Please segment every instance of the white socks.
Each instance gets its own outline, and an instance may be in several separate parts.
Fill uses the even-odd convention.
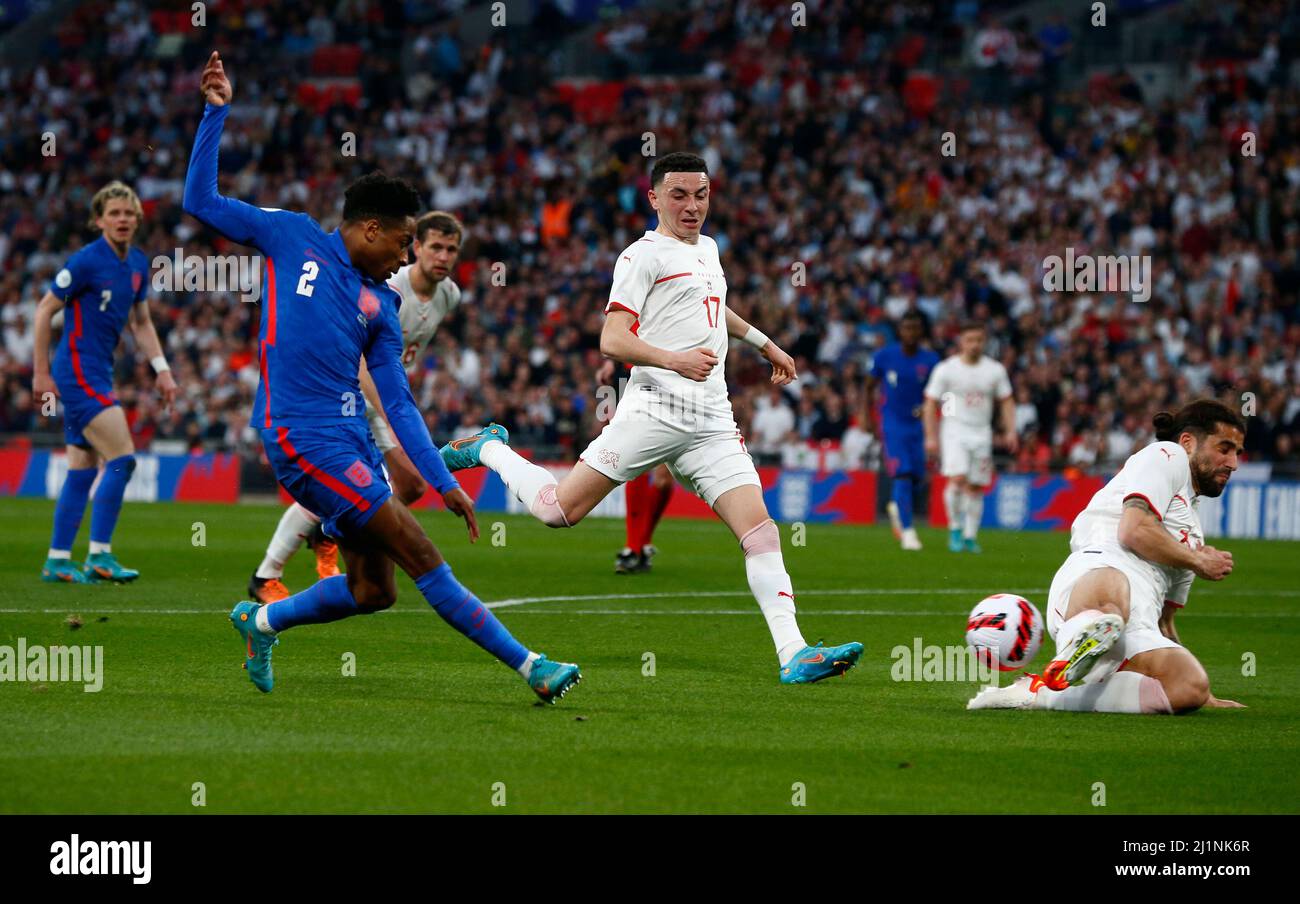
[[[276,633],[269,624],[269,619],[267,614],[268,604],[262,604],[257,610],[254,618],[255,624],[259,631],[264,634],[272,634]]]
[[[537,518],[552,527],[569,526],[556,501],[555,496],[556,478],[549,471],[528,461],[503,443],[494,441],[485,444],[480,452],[480,462],[497,473],[515,497]]]
[[[949,530],[958,530],[962,528],[962,517],[964,510],[965,493],[959,489],[953,481],[949,480],[946,484],[943,492],[943,496],[946,512]]]
[[[282,577],[285,565],[315,528],[320,519],[296,502],[285,511],[267,548],[265,557],[254,574],[259,578],[269,579]]]
[[[984,506],[984,498],[982,492],[978,495],[966,493],[961,494],[964,498],[964,538],[973,540],[976,536],[981,522]]]
[[[791,580],[785,569],[780,548],[779,530],[773,521],[768,520],[744,534],[740,542],[745,555],[746,574],[750,588],[767,622],[778,656],[778,664],[783,666],[797,653],[807,645],[798,627]]]
[[[517,669],[518,673],[523,677],[525,681],[530,680],[533,663],[540,658],[539,654],[533,652],[529,652],[526,658]]]
[[[1171,714],[1172,708],[1162,684],[1156,679],[1132,671],[1117,671],[1101,681],[1081,684],[1057,692],[1042,688],[1036,693],[1032,708],[1048,710],[1129,714]]]
[[[97,542],[93,540],[89,542],[89,554],[92,555],[104,553],[111,553],[111,543],[107,543]]]

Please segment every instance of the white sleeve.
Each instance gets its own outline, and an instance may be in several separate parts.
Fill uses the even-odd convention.
[[[1179,445],[1168,442],[1156,442],[1139,451],[1125,467],[1126,471],[1132,469],[1124,495],[1124,501],[1136,497],[1144,499],[1161,521],[1176,495],[1187,479],[1188,469],[1187,453]]]
[[[445,282],[447,290],[447,311],[449,312],[454,310],[459,306],[462,296],[461,290],[457,284],[448,278]]]
[[[998,401],[1002,401],[1012,395],[1012,389],[1005,366],[999,362],[996,364],[998,373],[995,390],[995,396]]]
[[[643,253],[632,253],[630,249],[621,254],[616,264],[609,299],[604,311],[607,315],[613,310],[624,310],[640,317],[645,300],[653,284],[650,255]]]
[[[931,372],[924,391],[924,397],[937,401],[941,401],[946,389],[945,375],[947,370],[945,361],[941,361]]]

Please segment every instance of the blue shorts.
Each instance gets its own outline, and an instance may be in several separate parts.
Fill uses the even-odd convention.
[[[66,444],[89,449],[90,445],[82,434],[86,426],[103,411],[119,404],[111,384],[102,385],[77,379],[74,374],[56,373],[54,377],[63,406],[63,423]]]
[[[366,420],[358,417],[355,423],[322,427],[269,428],[261,431],[265,450],[278,481],[295,500],[320,518],[326,535],[344,540],[350,532],[361,529],[392,494],[381,454],[375,444]]]
[[[918,477],[924,476],[926,469],[926,462],[924,446],[924,433],[922,429],[901,427],[883,423],[883,429],[887,469],[891,477],[907,475]]]

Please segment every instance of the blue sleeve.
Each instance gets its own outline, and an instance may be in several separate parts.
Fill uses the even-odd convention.
[[[78,294],[85,286],[87,279],[88,264],[85,253],[79,251],[71,256],[51,281],[49,291],[65,303]]]
[[[232,241],[257,248],[265,253],[271,253],[267,247],[276,230],[271,212],[235,199],[225,198],[218,194],[218,150],[224,120],[229,111],[229,104],[218,107],[207,104],[198,129],[186,176],[183,200],[184,210]]]
[[[425,480],[440,494],[444,494],[460,486],[448,470],[432,440],[412,394],[406,373],[401,363],[400,330],[395,330],[395,313],[391,323],[383,327],[366,354],[367,366],[383,405],[385,413],[398,441]]]

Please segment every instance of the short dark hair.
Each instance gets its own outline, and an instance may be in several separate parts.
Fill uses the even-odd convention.
[[[1246,429],[1245,421],[1233,409],[1214,399],[1202,398],[1184,405],[1175,413],[1161,411],[1154,416],[1152,421],[1157,441],[1176,441],[1183,432],[1191,432],[1199,441],[1216,432],[1220,424],[1226,424],[1244,433]]]
[[[977,330],[986,331],[987,327],[984,321],[972,318],[962,320],[960,327],[960,332],[963,333],[972,330]]]
[[[422,242],[429,231],[432,230],[447,234],[455,235],[459,241],[463,236],[463,224],[454,214],[444,211],[433,211],[420,216],[416,223],[416,242]]]
[[[926,323],[926,318],[919,310],[912,308],[906,311],[899,319],[900,324],[907,321],[915,321],[919,323],[924,330]]]
[[[354,222],[370,219],[378,219],[389,223],[417,215],[422,205],[419,191],[406,179],[388,177],[383,171],[375,171],[356,180],[346,188],[343,215],[343,222]]]
[[[656,189],[661,185],[665,175],[674,172],[703,172],[707,177],[709,173],[707,163],[701,156],[686,152],[673,152],[659,159],[654,165],[651,175],[652,187]]]

